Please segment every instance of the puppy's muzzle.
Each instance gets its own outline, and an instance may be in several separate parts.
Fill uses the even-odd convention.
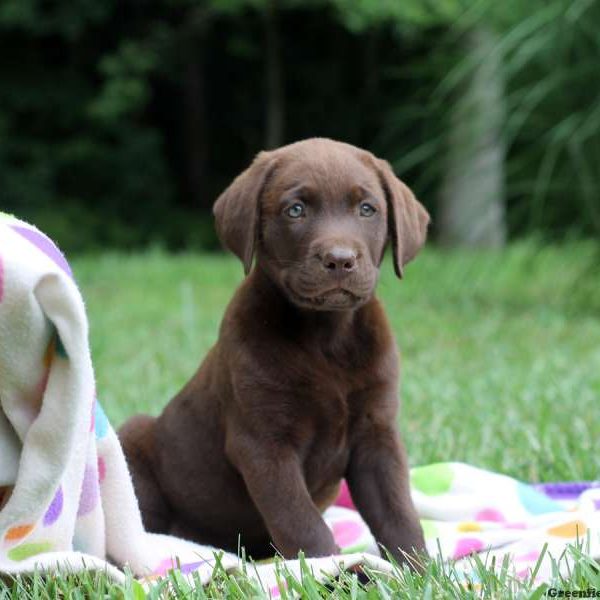
[[[354,249],[348,247],[336,245],[319,255],[322,266],[327,274],[333,279],[338,280],[344,279],[351,274],[357,269],[358,255]]]

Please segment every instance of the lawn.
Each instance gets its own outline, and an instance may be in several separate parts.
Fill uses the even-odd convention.
[[[600,249],[592,244],[578,243],[546,247],[530,241],[501,252],[461,252],[429,248],[407,269],[404,281],[396,280],[390,263],[385,264],[377,293],[384,301],[402,353],[402,411],[399,421],[413,466],[438,461],[463,461],[530,481],[597,479],[600,472],[600,409]],[[170,256],[158,250],[140,254],[108,254],[76,258],[71,261],[87,304],[91,325],[91,342],[99,397],[115,427],[140,410],[156,415],[189,378],[218,334],[219,322],[230,296],[243,277],[241,265],[229,255],[189,254]],[[362,592],[349,577],[336,592],[337,597],[432,595],[437,598],[466,592],[434,563],[422,577],[404,576]],[[509,585],[483,573],[484,593],[492,597],[529,596],[527,585]],[[215,595],[239,595],[238,584],[225,579],[209,591]],[[317,597],[328,592],[306,582],[304,597]],[[135,595],[135,588],[121,590],[106,588],[108,595]]]
[[[406,439],[412,465],[451,460],[464,461],[531,481],[597,478],[600,471],[599,433],[600,422],[600,271],[598,250],[592,246],[541,247],[529,242],[502,252],[461,253],[429,249],[407,268],[404,281],[396,280],[390,263],[384,266],[378,292],[384,302],[402,353],[402,409],[399,423]],[[243,272],[240,264],[232,257],[221,255],[169,255],[155,252],[131,255],[109,254],[72,260],[88,308],[91,325],[91,342],[99,396],[113,424],[118,427],[127,417],[139,411],[157,414],[191,376],[217,337],[220,318]]]

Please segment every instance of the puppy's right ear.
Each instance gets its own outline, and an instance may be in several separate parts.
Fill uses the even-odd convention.
[[[213,211],[216,221],[216,228],[218,236],[225,247],[239,257],[244,266],[244,270],[246,275],[250,272],[259,234],[260,218],[260,200],[266,183],[274,167],[274,160],[271,152],[261,152],[256,157],[250,167],[241,173],[219,197],[214,204]]]

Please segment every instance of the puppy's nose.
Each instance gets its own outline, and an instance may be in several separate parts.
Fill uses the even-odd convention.
[[[355,251],[350,248],[337,246],[324,253],[322,259],[323,267],[332,274],[340,276],[351,272],[356,269],[357,255]]]

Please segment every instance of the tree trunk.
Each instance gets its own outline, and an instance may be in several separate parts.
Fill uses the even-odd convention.
[[[466,58],[473,66],[464,86],[457,94],[451,109],[448,137],[448,153],[441,189],[438,220],[440,241],[444,244],[477,247],[501,247],[506,241],[504,164],[505,148],[502,133],[505,119],[504,92],[501,58],[496,50],[496,35],[489,30],[480,27],[469,32],[465,38]]]
[[[282,55],[282,47],[279,27],[278,6],[278,0],[268,0],[265,12],[265,26],[266,48],[265,71],[266,86],[265,145],[268,150],[281,146],[284,140],[284,89]]]

